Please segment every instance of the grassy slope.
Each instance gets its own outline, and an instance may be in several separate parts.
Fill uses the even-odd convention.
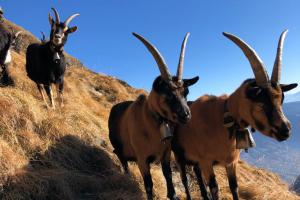
[[[142,180],[135,164],[130,165],[133,176],[122,175],[118,162],[113,154],[108,138],[107,121],[109,111],[112,105],[123,100],[132,100],[145,91],[132,88],[123,82],[114,78],[94,73],[85,68],[75,58],[70,58],[69,67],[66,74],[65,100],[65,108],[54,111],[46,109],[33,82],[26,77],[24,66],[25,62],[24,51],[28,43],[37,40],[28,32],[21,37],[19,53],[13,52],[13,62],[9,69],[9,73],[15,83],[14,87],[0,87],[0,199],[104,199],[144,199]],[[291,200],[300,198],[288,191],[288,187],[277,176],[262,169],[258,169],[241,162],[239,169],[240,194],[243,199],[287,199]],[[163,177],[158,166],[153,166],[152,171],[157,199],[165,199],[166,191]],[[217,168],[217,175],[221,189],[222,199],[231,199],[224,170]],[[176,189],[180,195],[184,197],[183,189],[181,185],[178,172],[175,172],[174,177]],[[191,182],[191,189],[195,197],[199,198],[195,183]],[[21,29],[7,21],[6,24],[14,29]]]

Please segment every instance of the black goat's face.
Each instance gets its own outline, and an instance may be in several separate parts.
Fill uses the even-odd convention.
[[[284,85],[278,84],[271,84],[271,86],[267,88],[262,88],[257,86],[255,81],[252,81],[246,89],[246,96],[247,100],[245,103],[249,105],[243,105],[248,108],[247,120],[250,124],[253,127],[261,132],[265,135],[274,138],[279,141],[283,141],[289,138],[291,130],[291,125],[289,121],[285,116],[282,109],[282,105],[284,98],[284,92],[288,91],[298,86],[295,84]]]
[[[187,104],[187,96],[189,92],[188,87],[194,84],[198,81],[199,77],[198,76],[191,79],[183,79],[182,81],[178,81],[177,77],[173,77],[171,82],[168,83],[159,76],[153,83],[153,90],[156,94],[155,102],[157,110],[161,116],[175,123],[185,123],[189,121],[191,117],[191,113],[189,108]]]
[[[66,27],[65,27],[63,23],[57,24],[54,23],[51,28],[50,39],[52,43],[56,46],[64,46],[67,40],[69,32],[70,33],[76,32],[77,28],[76,26],[70,28]]]
[[[77,26],[69,27],[68,26],[72,19],[79,15],[80,14],[75,14],[71,16],[64,22],[60,22],[59,15],[57,11],[53,8],[52,9],[55,14],[56,18],[55,22],[52,18],[50,14],[49,15],[49,22],[51,27],[50,38],[51,43],[57,47],[61,47],[64,46],[67,40],[68,36],[68,34],[73,33],[77,30]]]

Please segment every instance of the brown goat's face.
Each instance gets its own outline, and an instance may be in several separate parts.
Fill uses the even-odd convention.
[[[247,123],[248,123],[254,128],[258,130],[267,136],[274,138],[279,141],[283,141],[289,138],[291,129],[291,124],[285,116],[282,109],[282,105],[284,98],[284,92],[288,91],[298,86],[296,84],[284,85],[272,84],[267,88],[262,88],[257,86],[255,80],[246,81],[245,93],[246,99],[242,100],[241,105],[245,115],[244,117]]]
[[[66,24],[62,23],[57,24],[53,20],[51,24],[50,22],[51,28],[50,36],[50,40],[55,46],[59,47],[64,46],[67,40],[68,34],[71,33],[75,32],[77,30],[77,26],[72,27],[70,28],[64,25]]]
[[[199,77],[198,76],[191,79],[183,79],[182,81],[178,81],[176,77],[173,77],[172,81],[168,83],[159,76],[153,83],[153,91],[156,93],[155,98],[155,106],[158,113],[164,118],[175,123],[187,123],[191,117],[191,113],[189,108],[187,104],[187,96],[189,92],[188,87],[194,84],[198,81]]]

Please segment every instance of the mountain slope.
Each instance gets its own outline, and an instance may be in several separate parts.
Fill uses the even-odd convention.
[[[34,83],[27,78],[24,67],[25,63],[24,50],[29,43],[37,40],[27,31],[20,40],[19,53],[13,52],[13,62],[9,69],[9,74],[14,82],[14,87],[0,87],[0,199],[12,200],[19,199],[67,199],[110,199],[145,199],[143,191],[143,184],[136,165],[131,164],[130,169],[133,175],[124,175],[120,170],[119,163],[113,153],[108,138],[107,120],[110,109],[113,104],[126,100],[134,100],[137,96],[145,91],[132,88],[124,82],[111,77],[91,72],[87,69],[76,59],[69,57],[69,67],[66,74],[65,97],[65,108],[54,110],[47,110],[38,92]],[[252,167],[241,161],[239,168],[239,176],[240,194],[243,199],[286,199],[295,200],[300,198],[288,191],[288,186],[280,180],[278,176],[265,170]],[[165,199],[166,195],[165,183],[159,166],[154,165],[152,171],[155,192],[157,199]],[[217,168],[217,175],[220,185],[222,199],[231,199],[224,170]],[[174,180],[177,192],[184,198],[183,188],[181,184],[178,171],[174,168]],[[193,196],[199,196],[193,181],[191,185]],[[5,22],[13,29],[21,29],[9,22]],[[71,39],[67,45],[72,45]]]

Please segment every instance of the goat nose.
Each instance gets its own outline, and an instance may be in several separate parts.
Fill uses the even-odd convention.
[[[189,110],[188,110],[184,112],[184,119],[185,117],[188,121],[191,117],[191,115]]]
[[[287,139],[290,135],[291,126],[290,123],[282,123],[278,131],[279,131],[279,133],[283,138]]]
[[[60,38],[61,36],[59,34],[55,34],[55,38]]]

